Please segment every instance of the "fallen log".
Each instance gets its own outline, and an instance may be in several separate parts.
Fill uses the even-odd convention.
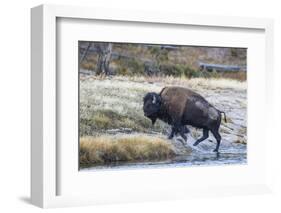
[[[221,72],[228,71],[232,71],[236,72],[241,71],[245,71],[247,70],[243,68],[245,67],[234,65],[229,65],[215,64],[211,64],[199,62],[199,67],[201,71],[210,71],[208,72],[216,71]]]

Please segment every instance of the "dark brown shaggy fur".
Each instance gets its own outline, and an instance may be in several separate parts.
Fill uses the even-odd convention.
[[[215,137],[217,141],[217,145],[214,151],[218,151],[220,145],[221,137],[219,133],[219,129],[221,121],[221,111],[217,109],[210,104],[200,95],[196,93],[189,89],[181,87],[165,87],[159,94],[155,93],[148,93],[144,98],[144,110],[145,116],[151,119],[153,124],[154,124],[157,118],[171,125],[172,127],[172,131],[169,138],[173,138],[174,134],[179,133],[183,138],[186,141],[185,133],[189,132],[185,125],[191,125],[197,128],[203,128],[203,136],[194,143],[195,146],[205,139],[209,137],[209,131],[211,131]]]

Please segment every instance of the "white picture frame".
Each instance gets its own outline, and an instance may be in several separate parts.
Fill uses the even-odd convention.
[[[60,158],[58,150],[57,113],[58,102],[57,89],[60,83],[57,78],[57,23],[60,18],[72,20],[76,19],[83,20],[115,21],[122,25],[123,22],[140,23],[152,23],[156,26],[160,25],[169,27],[178,26],[196,26],[210,28],[227,29],[228,31],[244,29],[255,30],[263,32],[264,50],[264,65],[261,69],[260,78],[252,81],[251,85],[264,81],[265,87],[259,88],[264,95],[264,103],[259,110],[264,113],[265,106],[272,109],[273,101],[270,92],[273,87],[272,83],[273,73],[273,21],[269,19],[264,19],[233,17],[223,17],[196,15],[156,13],[144,11],[128,11],[94,8],[67,6],[42,5],[31,9],[31,54],[32,58],[31,69],[31,79],[32,83],[31,92],[32,101],[31,107],[31,200],[33,204],[44,208],[51,207],[86,205],[105,203],[128,202],[137,202],[147,200],[159,200],[206,196],[237,195],[270,192],[271,177],[269,153],[259,148],[256,157],[260,157],[265,164],[258,170],[250,174],[252,178],[256,174],[264,174],[250,185],[248,181],[235,182],[232,186],[226,182],[220,184],[200,187],[198,183],[193,183],[194,187],[186,186],[181,189],[175,185],[171,185],[165,190],[158,189],[165,184],[163,180],[148,196],[137,190],[125,190],[122,195],[115,191],[109,194],[92,195],[86,194],[59,194],[58,190],[61,180],[59,176],[62,168],[57,164]],[[127,174],[129,178],[138,175],[144,178],[163,173],[161,170],[149,170],[144,173],[133,171],[118,172],[117,176]],[[245,167],[241,168],[216,168],[218,172],[217,177],[224,171],[229,172],[246,172],[251,168]],[[212,172],[213,168],[193,168],[187,172],[201,174]],[[270,113],[265,116],[263,121],[266,125],[266,135],[272,131],[268,127],[271,118]],[[187,175],[185,167],[172,171],[177,175]],[[269,140],[265,140],[264,146],[268,147]],[[115,175],[114,171],[106,175]],[[73,190],[77,189],[74,182]],[[216,178],[215,174],[212,178]]]

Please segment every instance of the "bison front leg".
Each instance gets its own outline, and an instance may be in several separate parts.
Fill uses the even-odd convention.
[[[182,126],[181,120],[181,116],[173,115],[175,116],[170,116],[174,118],[172,121],[172,128],[174,128],[174,134],[175,134],[179,133],[182,138],[183,138],[185,142],[187,141],[187,137],[185,136],[186,130],[188,133],[189,129],[188,131],[187,129],[183,124]]]
[[[186,134],[187,134],[191,131],[185,126],[181,126],[180,129],[181,130],[176,131],[178,130],[174,127],[173,126],[170,134],[168,137],[168,139],[172,139],[176,133],[177,135],[179,132],[181,136],[186,139],[185,133]]]
[[[171,132],[169,136],[168,135],[168,139],[172,139],[174,136],[175,132],[175,128],[172,126]]]
[[[180,127],[180,132],[179,132],[181,136],[184,140],[186,143],[187,139],[187,136],[186,138],[185,132],[186,128],[183,126]]]
[[[176,124],[174,128],[176,129],[176,133],[179,133],[182,138],[183,138],[186,143],[187,139],[187,138],[185,134],[186,132],[190,132],[189,131],[185,126],[178,124],[177,126]]]

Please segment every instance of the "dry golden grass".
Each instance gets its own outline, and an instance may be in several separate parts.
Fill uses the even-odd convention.
[[[94,70],[95,68],[95,64],[93,63],[88,62],[84,62],[81,64],[81,68],[88,70]]]
[[[156,137],[149,136],[135,135],[136,136],[117,137],[109,136],[87,137],[80,137],[80,165],[84,166],[96,164],[101,164],[113,162],[124,161],[136,161],[161,160],[168,159],[176,155],[175,154],[174,148],[170,143],[163,139]]]
[[[222,79],[223,78],[234,79],[240,81],[246,81],[247,79],[247,72],[240,71],[238,72],[226,72],[221,74]]]
[[[224,89],[228,88],[231,89],[246,90],[247,88],[247,82],[245,81],[239,81],[234,79],[220,78],[191,78],[191,79],[184,77],[171,77],[173,76],[159,77],[155,76],[149,77],[139,77],[135,76],[131,77],[124,77],[118,76],[114,78],[121,81],[123,80],[126,81],[141,82],[145,82],[161,84],[166,86],[170,85],[174,85],[183,86],[193,89],[201,88],[206,89]]]

